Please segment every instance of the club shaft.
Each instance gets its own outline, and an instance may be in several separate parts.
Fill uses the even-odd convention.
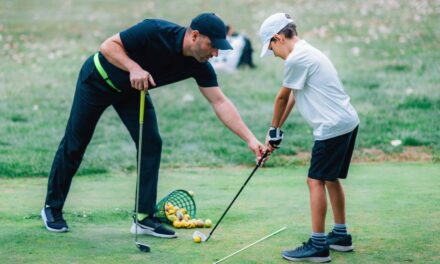
[[[209,234],[206,240],[207,241],[208,241],[212,234],[213,234],[217,227],[220,223],[235,201],[242,191],[253,175],[260,166],[265,157],[268,155],[268,151],[266,151],[260,159],[255,167],[240,189],[239,191],[234,198],[225,211],[217,222],[213,229],[212,230]]]
[[[137,171],[136,190],[136,195],[135,200],[136,198],[135,205],[135,242],[139,241],[138,240],[137,231],[138,226],[139,200],[140,179],[140,165],[142,146],[142,145],[143,123],[142,125],[142,122],[139,127],[139,133],[138,148],[138,152]]]
[[[135,198],[135,243],[139,242],[138,241],[138,236],[137,232],[138,226],[139,195],[140,183],[141,158],[142,150],[142,141],[143,129],[145,102],[145,91],[141,91],[140,96],[140,102],[139,121],[139,125],[138,146],[137,169],[136,191]]]
[[[227,259],[252,246],[274,235],[275,235],[280,232],[285,230],[288,227],[284,227],[272,233],[271,234],[264,237],[249,245],[227,256],[213,263],[215,264],[219,263]]]

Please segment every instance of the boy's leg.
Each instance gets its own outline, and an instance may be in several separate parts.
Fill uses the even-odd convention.
[[[331,249],[342,252],[348,252],[353,250],[352,241],[352,237],[347,232],[345,221],[345,196],[344,191],[342,185],[339,180],[334,181],[326,181],[325,184],[327,188],[329,195],[334,217],[334,226],[332,231],[328,235],[326,239],[328,244]]]
[[[334,218],[334,226],[332,231],[327,235],[327,243],[331,249],[338,251],[345,252],[352,251],[353,249],[351,235],[347,234],[345,214],[345,194],[341,183],[339,179],[346,179],[356,139],[358,128],[356,127],[353,131],[340,137],[340,140],[334,140],[338,143],[336,148],[343,162],[340,166],[339,173],[336,179],[330,179],[325,182],[327,190],[329,194],[330,200],[332,206]]]
[[[347,234],[347,230],[345,222],[345,196],[344,191],[342,185],[339,180],[334,181],[326,181],[325,184],[327,188],[333,212],[334,220],[334,224],[333,229],[326,238],[327,243],[330,249],[342,252],[348,252],[353,251],[352,238],[350,234]]]
[[[325,229],[325,219],[327,207],[325,187],[325,181],[314,179],[308,177],[307,182],[310,193],[310,203],[312,218],[312,232],[311,237],[307,243],[293,250],[282,251],[282,257],[289,260],[296,261],[327,262],[331,260],[329,253],[328,246],[326,242]]]
[[[311,177],[307,178],[307,183],[309,188],[310,196],[310,204],[312,220],[312,231],[315,233],[325,233],[325,220],[327,208],[325,185],[324,181],[312,179]]]
[[[326,181],[325,183],[329,196],[333,212],[334,220],[335,224],[345,224],[345,196],[344,191],[342,185],[339,180],[335,180],[337,181]]]

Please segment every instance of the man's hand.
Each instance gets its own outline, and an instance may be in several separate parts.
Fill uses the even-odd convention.
[[[100,51],[103,55],[110,63],[119,68],[125,71],[129,71],[131,85],[134,89],[147,91],[150,86],[157,86],[153,78],[150,73],[146,71],[137,63],[130,58],[128,56],[121,39],[119,32],[103,42],[100,48]]]
[[[266,150],[265,146],[261,143],[255,138],[253,138],[248,142],[248,146],[251,151],[255,154],[256,160],[257,165]],[[267,161],[269,154],[263,159],[263,160],[261,164],[263,164]]]
[[[271,152],[278,148],[282,141],[283,137],[283,131],[279,128],[270,127],[267,134],[266,141],[266,145]]]
[[[147,91],[150,86],[156,86],[156,84],[153,78],[150,73],[144,70],[140,67],[137,67],[131,70],[130,71],[130,78],[131,86],[135,89],[139,90],[143,90]]]

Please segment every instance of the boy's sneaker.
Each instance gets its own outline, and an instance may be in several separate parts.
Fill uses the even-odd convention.
[[[331,232],[327,235],[326,240],[328,245],[330,249],[341,252],[348,252],[353,251],[352,240],[352,239],[351,235],[347,234],[348,235],[338,235],[332,232]]]
[[[54,208],[45,206],[41,211],[41,216],[47,230],[54,232],[67,232],[68,230],[68,226],[62,215],[62,211],[59,209]]]
[[[282,257],[288,260],[293,261],[301,261],[318,262],[322,263],[323,262],[330,262],[331,258],[329,254],[329,250],[328,246],[321,248],[316,248],[312,243],[311,238],[307,243],[303,242],[303,245],[293,250],[287,250],[282,252]]]
[[[156,237],[167,238],[173,238],[177,237],[177,235],[174,231],[167,228],[162,224],[158,218],[149,216],[149,217],[144,218],[142,221],[138,221],[137,232],[138,234],[142,234],[151,235]],[[136,229],[136,222],[134,221],[131,227],[130,232],[135,235]]]

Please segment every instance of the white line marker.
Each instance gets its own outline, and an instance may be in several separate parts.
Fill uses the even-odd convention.
[[[288,227],[284,227],[280,229],[267,236],[266,236],[251,244],[229,255],[213,263],[214,264],[216,264],[221,262],[225,260],[242,251],[264,240],[280,232],[285,230]]]

